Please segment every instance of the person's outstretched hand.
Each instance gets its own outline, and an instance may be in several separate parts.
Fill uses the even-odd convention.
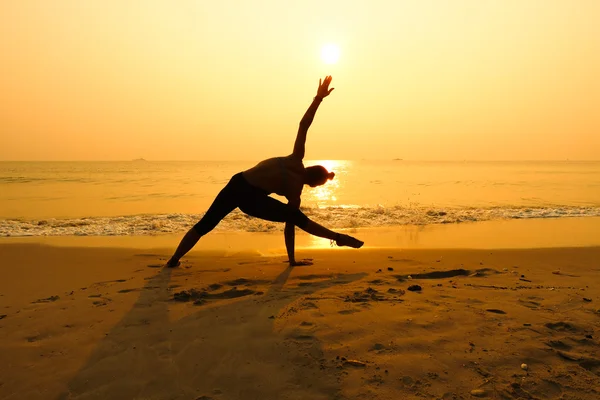
[[[334,89],[334,88],[329,89],[329,84],[331,83],[332,77],[330,76],[326,76],[324,80],[320,79],[316,97],[323,98],[327,97]]]

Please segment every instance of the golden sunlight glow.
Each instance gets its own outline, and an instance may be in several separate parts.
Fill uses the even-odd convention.
[[[334,91],[319,110],[307,144],[311,157],[340,159],[483,160],[598,160],[600,151],[600,114],[593,105],[600,103],[599,1],[534,0],[530,1],[354,1],[335,0],[298,7],[276,0],[236,2],[185,0],[144,2],[109,0],[60,0],[60,9],[50,0],[0,1],[0,131],[3,137],[0,160],[128,160],[141,157],[152,160],[260,160],[288,151],[294,137],[293,127],[309,105],[319,79],[332,74]]]
[[[327,169],[327,171],[335,173],[335,178],[324,185],[311,189],[309,196],[310,201],[314,201],[319,205],[325,204],[329,205],[337,201],[336,193],[339,189],[340,183],[340,174],[347,168],[344,168],[348,162],[344,160],[320,160],[310,164],[315,165],[321,165]]]
[[[321,50],[321,57],[323,61],[327,64],[333,64],[337,63],[338,60],[340,55],[340,50],[338,46],[334,44],[330,43],[325,45],[324,45]]]
[[[338,171],[345,168],[344,167],[347,163],[348,165],[348,161],[344,160],[317,160],[319,161],[315,161],[313,165],[321,165],[327,169],[327,171],[331,172],[335,172],[337,174]]]
[[[339,182],[334,179],[334,180],[327,182],[326,184],[313,189],[312,198],[318,202],[328,202],[332,201],[335,202],[337,199],[335,195],[336,190],[339,186]]]

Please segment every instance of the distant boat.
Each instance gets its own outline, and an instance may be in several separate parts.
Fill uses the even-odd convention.
[[[142,158],[137,158],[139,159],[134,159],[131,161],[136,162],[143,162],[147,161],[146,159]]]
[[[403,161],[403,159],[399,158],[394,158],[393,161]]]

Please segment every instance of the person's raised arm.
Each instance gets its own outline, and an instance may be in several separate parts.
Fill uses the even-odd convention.
[[[300,159],[303,159],[305,154],[305,145],[307,132],[313,120],[317,110],[322,100],[329,95],[334,88],[329,89],[329,84],[331,83],[332,77],[328,76],[323,80],[320,79],[317,94],[300,122],[298,133],[296,138],[292,155]]]

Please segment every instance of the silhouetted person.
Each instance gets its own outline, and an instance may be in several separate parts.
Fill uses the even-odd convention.
[[[300,122],[292,154],[285,157],[270,158],[245,171],[235,174],[217,196],[213,203],[200,221],[186,233],[172,257],[167,263],[168,268],[178,266],[181,258],[194,247],[200,238],[209,232],[226,216],[236,208],[251,216],[275,222],[285,222],[284,237],[290,265],[305,265],[309,263],[295,260],[295,225],[313,235],[333,240],[340,246],[360,248],[363,242],[351,236],[334,232],[309,219],[300,209],[301,195],[304,185],[315,187],[322,185],[334,178],[334,172],[329,172],[322,166],[313,166],[305,168],[302,161],[305,154],[305,144],[307,132],[322,100],[332,92],[334,88],[328,89],[332,76],[328,76],[322,81],[320,80],[316,96]],[[272,192],[288,198],[288,205],[269,196]]]

